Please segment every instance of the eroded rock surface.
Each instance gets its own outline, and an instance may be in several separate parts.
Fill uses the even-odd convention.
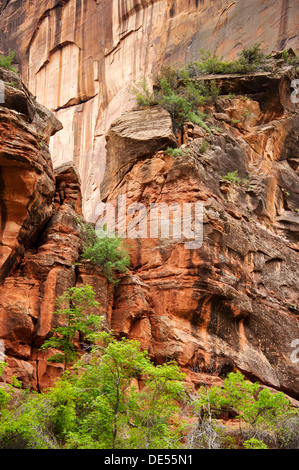
[[[62,127],[55,117],[47,110],[36,103],[18,75],[0,68],[0,79],[4,85],[5,102],[0,105],[0,175],[1,228],[0,279],[3,280],[12,270],[27,246],[37,237],[52,215],[52,199],[55,189],[55,183],[51,159],[48,147],[49,138]]]
[[[1,50],[13,49],[24,81],[40,102],[49,108],[63,124],[63,130],[54,134],[61,126],[51,113],[38,104],[20,79],[9,72],[1,71],[7,100],[0,110],[0,159],[1,239],[0,336],[8,365],[5,381],[15,374],[25,384],[40,390],[46,387],[62,372],[62,366],[47,363],[48,354],[38,349],[58,321],[55,312],[55,300],[68,286],[92,284],[101,304],[101,312],[118,335],[138,339],[157,363],[174,357],[194,384],[200,383],[198,371],[222,373],[237,369],[266,385],[283,390],[295,398],[299,397],[298,362],[294,361],[292,344],[298,337],[298,109],[290,99],[290,81],[298,75],[288,65],[279,73],[267,72],[240,77],[232,76],[204,77],[221,85],[222,92],[236,96],[219,99],[210,109],[209,125],[214,127],[210,134],[191,123],[186,123],[179,141],[186,154],[175,159],[159,148],[175,142],[169,127],[169,117],[163,111],[145,110],[148,115],[154,112],[155,129],[163,128],[162,138],[157,144],[153,134],[147,140],[142,110],[131,111],[135,104],[130,91],[132,83],[143,75],[151,80],[161,64],[184,63],[199,59],[201,47],[232,59],[243,47],[260,39],[269,50],[293,48],[298,51],[297,18],[298,4],[295,0],[247,2],[149,1],[18,0],[0,2]],[[79,263],[80,242],[77,221],[82,204],[86,218],[92,218],[101,199],[99,187],[104,176],[102,189],[106,201],[116,205],[119,195],[126,195],[128,206],[138,203],[149,209],[151,204],[194,204],[202,201],[204,208],[203,245],[196,249],[186,249],[185,239],[149,237],[131,240],[132,271],[122,280],[114,294],[102,272],[88,263]],[[238,171],[239,181],[227,181],[225,174]],[[51,134],[51,148],[56,170],[52,168],[48,145]],[[130,211],[128,222],[134,221],[135,211]],[[131,121],[128,132],[128,116],[138,117]],[[106,136],[108,142],[107,165],[106,160]],[[80,190],[80,179],[83,187],[83,199]]]
[[[135,106],[135,102],[130,91],[134,82],[145,76],[150,82],[161,64],[181,64],[200,59],[200,50],[211,51],[228,59],[234,58],[244,47],[259,41],[267,52],[291,48],[298,51],[298,0],[241,0],[235,1],[211,0],[111,0],[20,0],[10,1],[2,0],[1,5],[0,24],[1,28],[0,49],[6,53],[10,49],[15,51],[21,74],[32,93],[37,96],[37,100],[54,112],[65,128],[51,140],[51,151],[56,166],[65,161],[73,160],[81,173],[84,213],[91,221],[101,197],[99,186],[102,179],[105,162],[105,135],[111,125],[122,113]]]
[[[101,196],[104,201],[108,196],[118,185],[126,174],[138,160],[150,155],[161,149],[173,146],[176,146],[176,139],[173,133],[172,125],[172,121],[169,113],[159,106],[139,108],[128,111],[112,124],[106,136],[107,146],[107,159],[105,172],[101,188]]]
[[[58,324],[56,299],[69,287],[88,283],[93,286],[101,305],[100,314],[107,316],[109,311],[111,291],[106,278],[99,268],[93,267],[92,273],[87,263],[74,264],[79,260],[81,242],[77,217],[82,217],[82,199],[79,173],[72,162],[66,162],[53,171],[48,144],[50,134],[60,129],[61,125],[50,112],[36,103],[17,75],[0,69],[0,77],[14,79],[14,86],[5,85],[5,92],[9,91],[8,99],[0,109],[0,204],[1,209],[0,262],[0,334],[2,359],[9,364],[2,380],[9,381],[13,375],[23,382],[24,386],[39,389],[47,388],[63,370],[63,366],[47,363],[50,351],[41,351],[40,347],[52,328]],[[19,108],[21,95],[24,99],[22,112]],[[26,115],[25,110],[31,110]]]
[[[297,399],[299,395],[298,364],[292,357],[292,342],[299,337],[298,272],[299,185],[298,172],[298,152],[295,147],[298,131],[298,112],[294,111],[290,98],[291,89],[280,84],[294,77],[293,70],[287,68],[278,78],[268,74],[268,83],[263,79],[263,92],[255,86],[252,94],[241,77],[229,77],[231,92],[239,90],[236,95],[220,97],[210,109],[211,134],[191,123],[185,123],[182,139],[184,155],[175,158],[160,151],[135,163],[107,199],[116,209],[120,196],[125,197],[127,210],[127,227],[146,228],[147,236],[130,240],[133,275],[126,277],[116,291],[111,326],[119,335],[138,339],[158,363],[174,357],[195,383],[198,371],[228,371],[237,369],[269,386],[283,390]],[[170,211],[170,237],[151,238],[151,204],[170,207],[203,202],[203,243],[199,249],[186,249],[186,238],[176,239],[171,236],[172,218]],[[238,179],[229,181],[225,176],[235,171]],[[270,100],[266,90],[272,86],[275,79]],[[146,209],[146,218],[139,216]],[[258,84],[259,78],[254,75],[253,80]]]

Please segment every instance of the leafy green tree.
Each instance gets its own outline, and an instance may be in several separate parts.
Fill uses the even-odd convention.
[[[92,313],[94,309],[98,308],[99,304],[95,300],[95,292],[91,286],[85,285],[86,286],[69,288],[57,301],[58,306],[62,307],[55,312],[64,321],[64,325],[58,326],[51,331],[55,334],[44,342],[41,349],[53,348],[61,351],[49,357],[49,361],[63,363],[66,367],[77,359],[79,355],[78,347],[76,347],[76,341],[86,341],[92,345],[98,338],[98,334],[101,325],[102,317],[94,313]]]
[[[211,388],[209,392],[209,404],[215,412],[219,412],[225,410],[235,411],[241,420],[252,425],[265,420],[269,422],[284,414],[290,406],[289,402],[282,392],[273,393],[264,387],[263,390],[258,382],[253,383],[247,380],[239,371],[235,373],[230,373],[223,382],[223,386],[216,386]],[[207,401],[206,390],[200,388],[198,395],[198,403],[205,410],[207,406]]]
[[[169,425],[170,418],[174,417],[179,410],[177,401],[183,396],[183,377],[176,364],[166,364],[162,366],[156,366],[150,361],[147,351],[141,351],[139,342],[123,339],[119,341],[111,336],[106,347],[100,354],[92,355],[87,365],[84,361],[84,366],[76,381],[76,385],[81,391],[78,407],[80,419],[80,425],[76,432],[70,433],[68,446],[82,448],[87,446],[93,448],[153,448],[170,445],[174,433]],[[137,379],[142,379],[143,388],[140,392],[134,384]],[[87,428],[89,431],[87,440]]]
[[[136,392],[134,398],[134,402],[136,406],[132,410],[132,422],[134,425],[131,435],[131,442],[133,447],[143,447],[147,449],[158,448],[177,448],[181,446],[180,442],[185,424],[179,416],[181,411],[178,406],[178,402],[183,402],[185,398],[184,374],[180,372],[178,366],[175,362],[171,362],[161,365],[156,366],[148,360],[143,370],[143,377],[144,385],[141,391]]]
[[[76,419],[75,409],[76,405],[77,391],[69,381],[65,379],[63,380],[58,380],[54,387],[42,393],[23,391],[23,396],[20,402],[19,406],[12,406],[0,420],[0,448],[27,449],[55,449],[60,448],[66,434],[73,428],[76,423]]]
[[[202,415],[212,412],[216,417],[220,412],[227,411],[235,413],[240,422],[240,430],[242,422],[247,423],[255,432],[254,439],[258,434],[262,434],[260,430],[269,431],[273,430],[285,413],[290,412],[290,403],[282,392],[274,393],[267,389],[260,386],[257,382],[253,383],[247,380],[240,372],[228,374],[222,386],[215,386],[208,390],[204,387],[201,387],[195,400],[195,406],[200,410]]]

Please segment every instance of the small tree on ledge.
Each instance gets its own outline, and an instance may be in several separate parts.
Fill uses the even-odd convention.
[[[57,303],[60,308],[55,312],[65,320],[65,325],[56,327],[51,331],[55,334],[45,341],[41,348],[44,349],[54,348],[60,351],[49,358],[49,362],[56,362],[63,363],[66,369],[67,365],[74,363],[80,354],[75,345],[76,340],[85,340],[91,345],[95,343],[99,337],[101,325],[102,317],[96,314],[90,313],[91,310],[99,307],[99,303],[95,301],[95,294],[92,287],[88,285],[80,287],[73,287],[66,290],[63,295],[58,298]]]

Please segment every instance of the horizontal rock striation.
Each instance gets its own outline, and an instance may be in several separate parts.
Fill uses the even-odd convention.
[[[245,46],[260,41],[266,52],[291,48],[298,51],[298,2],[294,0],[280,0],[275,2],[268,0],[208,1],[186,0],[97,0],[17,0],[1,2],[0,24],[2,33],[0,39],[0,50],[7,52],[9,48],[16,51],[16,60],[19,65],[21,74],[32,93],[37,96],[38,101],[52,110],[63,124],[64,130],[51,138],[51,152],[56,166],[65,161],[73,160],[81,175],[84,213],[88,219],[92,220],[101,196],[99,187],[103,177],[105,162],[105,135],[111,125],[122,113],[135,106],[135,102],[130,91],[134,82],[145,76],[150,81],[162,64],[181,64],[201,59],[200,49],[209,50],[227,58],[234,58]]]

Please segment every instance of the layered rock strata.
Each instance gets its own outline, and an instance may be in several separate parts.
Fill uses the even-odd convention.
[[[175,358],[194,383],[201,381],[199,372],[222,373],[237,369],[271,387],[282,390],[294,397],[299,398],[298,363],[295,359],[294,348],[299,334],[298,275],[299,182],[298,177],[298,111],[292,102],[290,83],[296,75],[295,68],[286,66],[277,74],[255,74],[250,77],[217,77],[226,93],[209,106],[211,133],[191,123],[185,123],[182,139],[183,155],[174,157],[161,150],[139,159],[127,172],[105,201],[115,208],[116,222],[120,199],[126,203],[126,211],[122,211],[121,225],[123,229],[125,216],[131,254],[133,275],[128,276],[119,287],[115,295],[111,326],[118,335],[138,339],[158,363]],[[194,207],[197,203],[203,203],[203,241],[201,246],[194,249],[186,249],[187,237],[173,237],[176,217],[174,211],[189,204]],[[105,174],[104,181],[115,175],[127,156],[113,151],[114,141],[107,140],[107,154],[115,158],[105,169],[114,168],[112,175]],[[161,236],[151,237],[151,225],[156,216],[150,214],[154,204],[161,208]],[[110,130],[121,129],[120,138],[124,127],[130,125],[126,112]],[[169,235],[162,237],[165,223],[170,225]],[[142,123],[146,113],[144,109],[139,111]]]
[[[105,135],[113,121],[135,105],[131,92],[132,84],[144,76],[150,81],[162,63],[176,65],[200,59],[201,50],[210,50],[228,59],[233,58],[247,45],[260,41],[266,52],[291,48],[298,51],[298,2],[294,0],[280,0],[275,2],[268,0],[212,0],[171,0],[17,0],[13,1],[1,0],[0,5],[0,49],[5,53],[10,49],[16,51],[16,58],[21,74],[32,93],[37,96],[38,101],[52,110],[63,124],[64,129],[51,140],[51,149],[55,165],[70,160],[74,161],[82,177],[83,204],[85,217],[92,220],[101,196],[99,188],[105,164]]]
[[[1,204],[0,273],[0,334],[1,360],[5,360],[8,365],[2,380],[10,381],[12,376],[17,377],[25,387],[29,387],[39,390],[49,386],[63,370],[62,364],[48,364],[47,359],[52,351],[41,351],[40,347],[51,331],[58,323],[56,299],[69,287],[89,284],[93,286],[101,306],[98,313],[106,317],[110,311],[111,297],[111,289],[106,278],[98,267],[89,267],[87,263],[78,263],[81,242],[77,217],[82,217],[82,200],[79,174],[72,162],[64,163],[53,171],[48,144],[50,135],[62,128],[61,124],[50,112],[36,102],[17,75],[0,68],[0,76],[5,84],[5,101],[0,108],[0,161],[1,187],[0,200]]]

